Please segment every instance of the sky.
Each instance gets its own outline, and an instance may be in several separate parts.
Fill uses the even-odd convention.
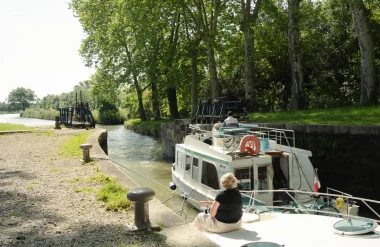
[[[81,40],[86,38],[78,19],[73,16],[72,10],[68,9],[69,0],[0,0],[0,102],[4,102],[11,90],[21,87],[32,90],[40,99],[49,94],[59,94],[72,91],[74,86],[78,84],[80,81],[87,80],[94,71],[94,69],[86,67],[78,51],[80,47]]]

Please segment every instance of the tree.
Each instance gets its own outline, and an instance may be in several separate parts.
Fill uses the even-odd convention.
[[[37,97],[33,91],[29,89],[26,89],[22,87],[13,90],[9,93],[8,98],[8,103],[14,106],[16,110],[25,110],[28,106],[29,108],[30,104],[36,101]]]
[[[352,13],[352,17],[354,24],[359,43],[360,50],[361,70],[361,91],[360,104],[367,105],[376,104],[377,100],[377,88],[375,74],[375,52],[373,40],[370,28],[369,17],[370,11],[365,6],[362,0],[348,0]]]
[[[294,110],[304,109],[305,99],[304,101],[303,78],[303,74],[301,56],[300,46],[299,29],[299,20],[300,16],[299,7],[300,0],[288,0],[288,13],[289,19],[288,42],[288,48],[289,54],[292,73],[292,100],[291,109]]]
[[[217,67],[215,55],[215,49],[217,45],[216,38],[218,31],[218,20],[223,11],[226,7],[226,5],[229,0],[221,1],[223,0],[214,0],[210,1],[198,0],[192,0],[192,5],[190,4],[186,5],[187,9],[192,17],[201,35],[202,40],[206,43],[207,48],[208,68],[210,78],[211,90],[211,97],[219,97],[219,83]]]
[[[252,103],[255,101],[254,96],[254,84],[255,86],[254,77],[254,66],[255,68],[254,61],[255,63],[254,56],[254,31],[253,26],[255,25],[258,18],[258,14],[260,9],[261,0],[241,0],[242,16],[241,30],[244,35],[244,48],[245,68],[244,72],[245,92],[245,98],[248,102]],[[252,10],[252,5],[254,6],[253,11]]]

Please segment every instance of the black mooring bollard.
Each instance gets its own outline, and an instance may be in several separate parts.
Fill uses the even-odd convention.
[[[135,221],[131,224],[127,224],[128,229],[131,231],[143,230],[150,229],[154,230],[158,230],[161,228],[157,224],[149,220],[149,206],[148,202],[154,198],[155,194],[154,190],[147,188],[139,188],[130,190],[127,194],[127,198],[134,203],[135,207]]]

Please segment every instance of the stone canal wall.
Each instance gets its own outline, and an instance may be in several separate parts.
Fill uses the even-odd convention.
[[[188,132],[188,127],[191,122],[191,119],[179,119],[172,123],[162,123],[161,125],[161,129],[162,151],[162,157],[166,160],[171,161],[173,162],[175,158],[175,147],[176,143],[182,143],[184,138]]]

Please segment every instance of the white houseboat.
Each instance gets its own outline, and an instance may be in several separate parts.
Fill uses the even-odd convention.
[[[290,130],[267,128],[250,125],[235,127],[222,127],[222,123],[216,123],[211,130],[206,130],[204,125],[190,125],[190,134],[186,136],[183,143],[176,145],[175,161],[172,167],[172,189],[179,188],[184,199],[196,208],[200,209],[199,201],[214,200],[217,193],[223,188],[220,182],[221,176],[228,172],[233,172],[238,180],[238,189],[242,192],[245,211],[243,215],[243,225],[242,229],[228,233],[217,234],[205,233],[211,240],[219,246],[266,247],[303,247],[342,246],[349,247],[360,246],[375,247],[380,246],[380,227],[378,226],[380,215],[373,209],[373,205],[380,206],[380,202],[356,197],[327,187],[327,193],[316,192],[320,187],[316,172],[309,159],[313,153],[295,147],[295,133]],[[359,216],[359,205],[364,205],[373,218]]]
[[[315,171],[309,159],[313,153],[295,147],[295,131],[289,130],[259,127],[255,125],[241,125],[237,127],[222,127],[221,122],[213,125],[212,131],[203,130],[202,125],[190,125],[191,133],[185,137],[184,143],[176,144],[175,162],[172,168],[172,179],[175,184],[186,197],[193,199],[188,202],[199,209],[198,200],[212,200],[215,196],[217,190],[223,189],[220,183],[221,176],[228,172],[233,172],[238,180],[239,189],[247,195],[254,190],[254,201],[250,195],[245,200],[245,207],[259,202],[270,207],[276,200],[275,196],[271,190],[287,188],[303,191],[312,191],[315,175]]]

